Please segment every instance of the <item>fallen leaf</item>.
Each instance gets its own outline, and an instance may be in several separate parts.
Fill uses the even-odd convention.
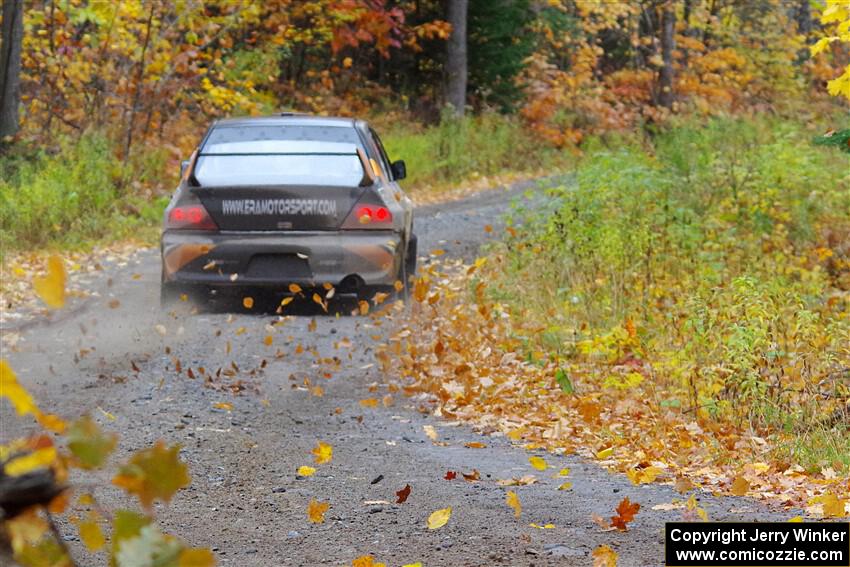
[[[109,308],[114,309],[118,308],[120,305],[120,301],[117,299],[113,299],[108,302],[108,304]]]
[[[547,465],[546,461],[542,458],[537,456],[529,457],[529,461],[532,467],[539,471],[543,471],[547,469]]]
[[[520,517],[522,507],[519,498],[516,493],[512,491],[508,491],[506,497],[506,503],[509,507],[513,508],[515,517],[518,518]]]
[[[601,545],[594,550],[592,554],[593,556],[593,567],[617,567],[618,554],[613,549],[607,545]]]
[[[611,447],[601,450],[596,454],[596,458],[601,460],[606,459],[611,456],[612,456],[613,452],[613,447]]]
[[[558,486],[557,490],[561,491],[565,490],[569,490],[572,488],[573,484],[572,482],[565,482]]]
[[[541,525],[534,523],[530,523],[529,526],[534,528],[541,529],[551,529],[555,528],[555,525],[550,523],[544,524],[545,525]]]
[[[744,496],[748,492],[750,487],[750,483],[742,476],[736,477],[731,486],[731,491],[733,495],[740,496]]]
[[[365,398],[367,399],[363,399],[359,402],[361,406],[371,408],[376,408],[378,404],[378,400],[374,398]]]
[[[628,531],[627,524],[633,520],[640,508],[640,504],[630,502],[629,498],[625,497],[616,508],[617,516],[611,516],[611,526],[623,531]]]
[[[846,506],[847,500],[839,498],[831,492],[826,491],[820,498],[820,500],[823,505],[823,511],[824,517],[831,518],[842,518],[846,516]]]
[[[311,451],[315,457],[315,462],[318,464],[323,464],[331,461],[333,452],[332,446],[321,441],[319,441],[316,447]]]
[[[455,471],[447,471],[445,475],[445,480],[452,480],[456,478],[457,474]]]
[[[397,498],[396,503],[400,504],[405,502],[410,494],[411,488],[409,484],[406,484],[404,488],[396,492]]]
[[[218,402],[214,404],[213,403],[213,407],[217,409],[223,409],[221,410],[231,411],[233,408],[232,404],[231,404],[227,402]]]
[[[430,514],[427,523],[428,528],[434,530],[446,525],[450,518],[452,513],[452,507],[448,507],[446,508],[437,510]]]
[[[473,469],[471,473],[467,474],[466,473],[462,473],[463,478],[467,481],[472,482],[480,480],[480,473],[477,469]]]
[[[654,482],[655,480],[662,471],[659,467],[649,466],[650,467],[631,469],[626,471],[627,477],[636,485],[644,484]]]
[[[471,442],[465,443],[465,447],[477,449],[486,448],[486,444],[480,442],[474,441],[476,442]]]
[[[436,441],[438,438],[438,436],[434,426],[430,425],[424,425],[423,428],[425,432],[425,433],[432,441]]]
[[[265,346],[272,346],[273,342],[273,336],[271,335],[266,335],[263,342],[264,342]]]
[[[366,555],[357,558],[352,561],[352,567],[386,567],[385,563],[378,563],[374,562],[374,557],[370,555]]]
[[[571,471],[569,468],[563,468],[558,472],[558,476],[560,477],[564,477],[569,475]]]
[[[317,469],[309,466],[304,465],[297,469],[297,475],[304,477],[308,477],[314,474]]]
[[[519,486],[530,485],[536,483],[537,481],[536,477],[532,475],[526,475],[519,478],[515,478],[498,480],[497,484],[501,486]]]
[[[324,523],[324,514],[329,508],[329,503],[323,503],[311,498],[307,510],[308,520],[312,523]]]

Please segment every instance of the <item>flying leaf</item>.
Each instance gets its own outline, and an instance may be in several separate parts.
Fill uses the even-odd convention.
[[[613,447],[611,447],[601,450],[596,454],[596,458],[601,460],[606,459],[611,456],[612,456],[613,452]]]
[[[329,508],[329,503],[323,503],[311,498],[307,510],[308,520],[312,523],[324,523],[324,514]]]
[[[618,554],[613,549],[607,545],[603,545],[596,548],[593,552],[593,567],[617,567]]]
[[[522,508],[518,495],[512,491],[508,491],[506,497],[506,504],[514,510],[515,517],[518,518],[520,517]]]
[[[428,528],[433,530],[443,527],[449,520],[452,514],[452,510],[451,506],[446,508],[437,510],[430,514],[427,523]]]
[[[319,441],[316,447],[311,451],[315,457],[315,462],[318,464],[322,464],[330,462],[332,458],[333,450],[332,446],[321,441]]]
[[[352,560],[352,567],[386,567],[385,563],[376,563],[373,556],[369,555],[365,555]]]
[[[244,297],[242,302],[245,309],[252,309],[254,305],[254,301],[252,297]]]
[[[316,472],[316,469],[312,467],[304,465],[297,469],[297,475],[304,477],[308,477],[312,475]]]
[[[153,447],[136,452],[131,458],[128,463],[121,467],[118,474],[113,478],[112,483],[131,493],[136,494],[144,507],[149,508],[155,499],[161,499],[167,503],[178,490],[188,485],[190,481],[187,466],[179,460],[179,444],[168,448],[161,439]]]
[[[471,442],[465,443],[465,447],[477,449],[486,448],[487,445],[481,442],[473,441],[475,442]]]
[[[57,309],[64,307],[66,293],[65,289],[66,283],[66,273],[61,258],[54,255],[49,257],[47,265],[47,274],[42,277],[37,277],[33,279],[33,287],[36,293],[48,307]]]
[[[617,515],[611,517],[611,526],[623,531],[628,531],[627,524],[632,521],[640,508],[640,504],[630,502],[629,498],[625,497],[619,504],[616,509]]]
[[[95,469],[101,467],[117,445],[117,434],[104,434],[95,422],[88,416],[84,416],[70,426],[68,432],[68,448],[76,458],[80,466],[85,469]]]
[[[378,400],[374,398],[365,398],[367,399],[363,399],[359,402],[361,406],[369,408],[376,408],[378,404]]]
[[[396,492],[397,497],[397,501],[396,503],[400,504],[405,502],[410,494],[411,488],[409,484],[406,484],[404,488]]]
[[[626,472],[627,476],[632,482],[632,483],[637,485],[654,482],[657,477],[662,471],[659,467],[651,466],[643,468],[631,469]]]
[[[91,512],[87,519],[79,522],[77,527],[80,535],[80,539],[89,551],[95,552],[99,550],[104,546],[106,541],[100,526],[97,521],[97,515]]]
[[[457,472],[453,471],[447,471],[445,475],[445,480],[452,480],[456,478],[457,474]]]
[[[16,374],[8,363],[6,359],[0,359],[0,396],[4,397],[10,400],[18,415],[39,414],[40,412],[34,400],[27,390],[18,383]]]
[[[547,466],[546,461],[542,458],[537,456],[529,457],[529,461],[533,468],[537,470],[542,471],[546,470]]]
[[[11,477],[15,477],[24,475],[38,469],[48,468],[56,461],[57,455],[57,451],[47,437],[43,437],[51,444],[12,458],[3,464],[2,470],[5,475]]]
[[[296,294],[301,293],[302,291],[301,287],[297,284],[292,283],[294,284],[290,284],[288,288],[291,293]]]

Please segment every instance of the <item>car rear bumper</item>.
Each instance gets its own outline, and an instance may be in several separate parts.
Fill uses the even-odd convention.
[[[391,285],[396,281],[402,255],[402,234],[393,231],[357,230],[342,231],[288,232],[238,232],[164,231],[161,241],[163,268],[163,281],[189,285],[228,286],[258,286],[285,287],[292,282],[304,286],[317,286],[327,283],[337,286],[353,276],[359,279],[358,283],[370,286]]]

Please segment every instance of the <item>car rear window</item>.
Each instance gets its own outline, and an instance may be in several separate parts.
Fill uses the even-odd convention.
[[[201,186],[308,185],[341,186],[357,186],[363,177],[362,165],[356,152],[361,142],[354,127],[256,125],[244,126],[220,126],[213,129],[201,149],[194,173]]]

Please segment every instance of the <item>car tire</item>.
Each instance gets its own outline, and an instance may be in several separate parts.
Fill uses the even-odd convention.
[[[411,234],[408,244],[405,259],[405,274],[406,278],[410,278],[416,276],[418,239],[415,234]],[[410,282],[405,281],[406,284]]]

